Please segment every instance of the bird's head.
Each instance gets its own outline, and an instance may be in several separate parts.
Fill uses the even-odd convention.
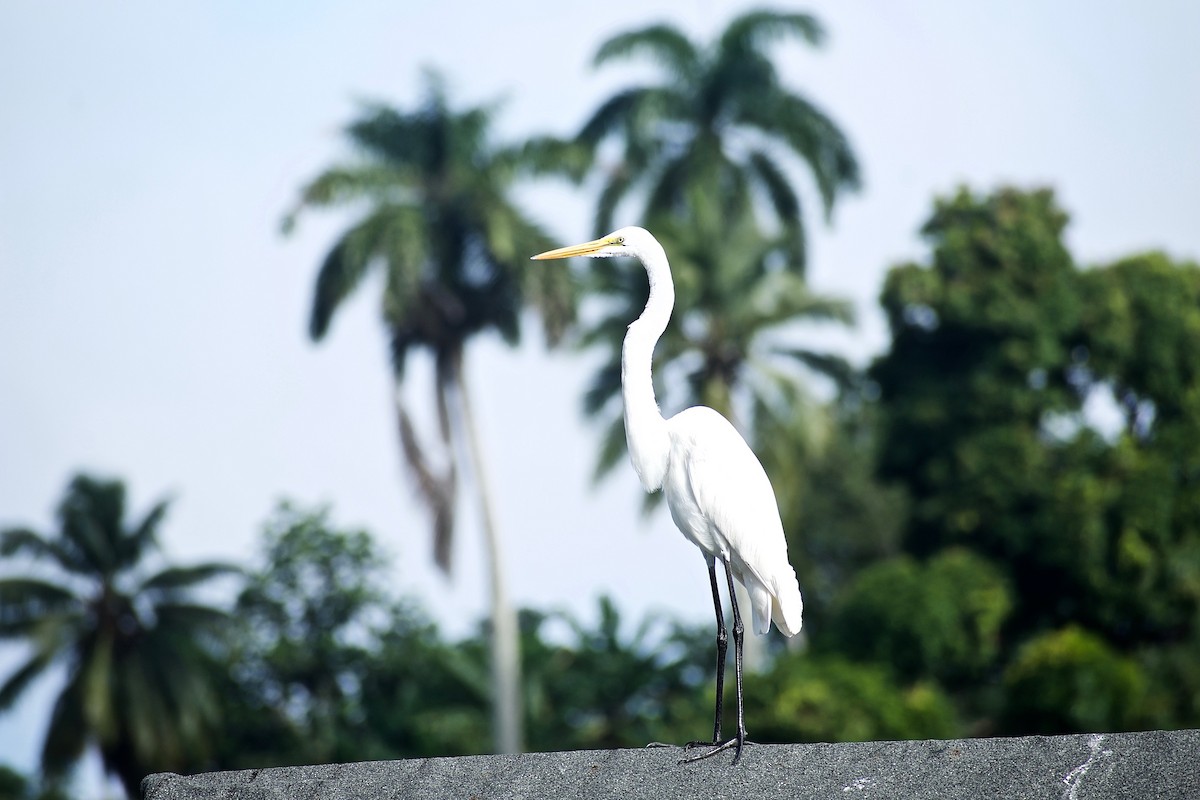
[[[580,244],[555,249],[533,256],[532,260],[562,259],[577,256],[603,258],[622,256],[643,258],[651,247],[658,247],[658,243],[649,232],[639,227],[632,226],[619,229],[601,238]]]

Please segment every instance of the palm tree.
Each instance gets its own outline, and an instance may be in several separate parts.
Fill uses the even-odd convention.
[[[459,452],[466,452],[475,480],[490,571],[496,749],[505,752],[521,751],[517,614],[507,599],[492,501],[476,431],[464,361],[467,343],[477,334],[496,333],[511,345],[519,341],[521,312],[527,305],[539,310],[546,341],[557,344],[574,313],[574,299],[568,271],[527,269],[528,256],[552,245],[541,229],[518,209],[509,196],[519,177],[572,162],[571,148],[536,139],[520,146],[496,146],[488,139],[495,108],[449,109],[441,82],[431,74],[423,106],[408,114],[382,106],[370,107],[346,131],[360,154],[356,162],[326,170],[304,189],[299,206],[358,205],[365,212],[332,246],[318,272],[310,322],[310,334],[315,341],[326,336],[334,313],[373,269],[383,272],[382,316],[390,344],[401,448],[419,491],[433,513],[435,562],[450,573]],[[440,464],[435,464],[417,438],[402,392],[407,358],[412,351],[426,351],[433,360]]]
[[[594,59],[596,67],[636,55],[651,59],[664,70],[664,82],[624,89],[603,102],[583,127],[578,139],[594,153],[604,141],[615,138],[623,144],[623,157],[605,176],[596,214],[597,234],[610,230],[617,205],[634,190],[645,189],[647,200],[642,219],[666,212],[687,216],[695,187],[722,200],[724,216],[734,216],[757,197],[770,208],[789,255],[789,268],[803,271],[806,259],[805,235],[800,198],[788,173],[794,156],[808,169],[828,218],[840,193],[859,188],[859,167],[844,133],[814,103],[783,85],[766,50],[771,43],[792,36],[817,47],[825,36],[819,21],[807,14],[754,10],[734,18],[711,45],[698,44],[671,25],[659,24],[616,35],[601,45]]]
[[[218,706],[212,683],[213,654],[211,646],[228,620],[227,613],[195,601],[192,590],[216,577],[237,571],[227,565],[212,563],[147,572],[146,562],[157,546],[158,530],[168,509],[168,501],[160,501],[137,523],[128,525],[124,484],[81,475],[72,478],[58,510],[59,530],[47,536],[22,527],[0,532],[0,556],[31,556],[39,573],[44,566],[52,577],[9,577],[0,579],[0,638],[27,640],[31,655],[0,686],[0,709],[7,709],[52,665],[66,667],[66,682],[54,705],[42,749],[42,769],[49,777],[61,776],[92,743],[98,747],[105,770],[120,779],[129,797],[137,797],[141,779],[148,773],[201,767],[215,729]]]

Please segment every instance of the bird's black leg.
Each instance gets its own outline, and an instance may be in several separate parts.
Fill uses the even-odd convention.
[[[688,742],[684,749],[721,744],[723,701],[725,664],[728,645],[728,634],[725,624],[714,559],[710,559],[708,565],[709,574],[717,625],[716,640],[717,655],[716,670],[716,687],[714,733],[711,742],[700,740]]]
[[[680,763],[688,763],[706,758],[731,748],[735,748],[734,766],[740,760],[747,737],[744,720],[743,674],[743,653],[744,627],[738,607],[731,569],[727,560],[723,560],[729,592],[733,617],[733,634],[735,654],[735,670],[738,723],[736,737],[720,744],[720,719],[721,697],[718,693],[718,708],[717,729],[712,748],[704,752],[684,758]],[[725,645],[722,641],[718,647],[720,664],[722,668],[724,664]],[[718,692],[722,688],[723,678],[723,669],[718,672]],[[715,596],[716,588],[715,567],[710,567]],[[722,631],[724,630],[722,614],[718,607],[718,618]]]
[[[735,739],[736,745],[736,753],[733,764],[740,760],[747,735],[744,718],[743,663],[744,627],[737,603],[732,574],[726,561],[725,567],[731,601],[732,612],[734,620],[733,632],[735,649],[735,669],[737,716],[737,735]]]

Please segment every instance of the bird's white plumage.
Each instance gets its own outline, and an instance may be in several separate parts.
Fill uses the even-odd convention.
[[[738,432],[725,418],[709,407],[691,407],[666,421],[671,443],[669,462],[663,488],[673,520],[682,533],[708,557],[728,561],[737,580],[746,588],[752,607],[753,629],[762,635],[768,632],[772,620],[786,636],[795,635],[801,629],[803,604],[793,568],[789,562],[784,533],[772,486],[761,464]]]
[[[594,241],[553,251],[534,258],[634,256],[641,261],[647,272],[651,292],[642,315],[629,326],[622,349],[622,384],[627,442],[635,471],[647,492],[662,488],[673,519],[683,534],[702,551],[711,565],[714,559],[727,562],[735,578],[745,587],[751,599],[754,631],[767,634],[772,620],[789,637],[801,629],[803,604],[795,573],[788,560],[785,537],[773,489],[759,460],[730,422],[710,407],[693,407],[664,420],[655,400],[651,373],[653,348],[667,326],[674,303],[674,290],[666,255],[656,238],[640,227],[627,227]]]

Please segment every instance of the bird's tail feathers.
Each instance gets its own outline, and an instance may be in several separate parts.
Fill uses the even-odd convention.
[[[803,601],[793,570],[789,569],[786,580],[780,580],[776,582],[776,590],[773,594],[772,599],[771,618],[782,633],[786,636],[791,637],[800,632],[802,627]]]

